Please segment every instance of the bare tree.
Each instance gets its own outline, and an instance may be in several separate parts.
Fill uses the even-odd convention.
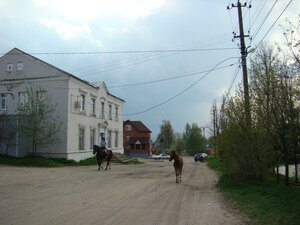
[[[30,140],[33,154],[35,154],[38,147],[45,147],[59,142],[59,138],[57,137],[57,133],[59,132],[61,125],[57,120],[57,116],[54,115],[56,105],[52,103],[51,96],[44,90],[39,87],[31,87],[26,89],[26,94],[21,102],[18,103],[17,108],[17,114],[19,121],[18,126],[18,130],[23,134]]]

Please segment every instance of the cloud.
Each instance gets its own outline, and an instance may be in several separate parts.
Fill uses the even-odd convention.
[[[86,25],[76,25],[64,22],[58,20],[50,19],[41,19],[40,22],[42,24],[49,28],[53,28],[60,36],[61,38],[65,40],[69,40],[77,38],[86,36],[87,37],[91,37],[91,32],[90,28]]]
[[[111,0],[110,1],[104,0],[87,0],[83,1],[63,0],[34,0],[35,6],[48,10],[50,10],[54,13],[65,19],[76,21],[81,21],[87,23],[91,22],[97,19],[105,17],[116,17],[125,18],[129,20],[135,20],[139,18],[143,18],[148,16],[154,13],[159,9],[167,4],[168,0],[129,0],[125,1]]]

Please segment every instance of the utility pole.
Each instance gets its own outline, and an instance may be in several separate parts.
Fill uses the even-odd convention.
[[[239,35],[234,35],[234,38],[239,38],[240,40],[241,59],[242,63],[243,80],[244,94],[245,108],[246,122],[248,126],[251,126],[251,113],[250,108],[249,89],[248,84],[247,65],[247,58],[246,60],[247,55],[247,51],[244,38],[250,36],[244,34],[243,22],[242,11],[242,7],[247,7],[251,8],[251,5],[247,6],[247,3],[241,4],[239,0],[238,1],[236,5],[232,4],[231,7],[237,7],[238,9],[239,30]],[[229,5],[226,9],[230,9]]]

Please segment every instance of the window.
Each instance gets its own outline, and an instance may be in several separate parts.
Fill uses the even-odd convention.
[[[85,130],[84,128],[79,128],[79,150],[84,150],[84,144]]]
[[[17,65],[17,69],[18,71],[22,71],[23,69],[23,63],[21,62],[20,61]]]
[[[115,120],[118,121],[118,107],[116,105],[115,110]]]
[[[112,105],[109,105],[109,120],[112,120]]]
[[[96,130],[95,129],[91,129],[90,134],[90,149],[93,149],[93,145],[95,144],[95,138]]]
[[[81,94],[80,97],[80,111],[84,111],[85,109],[85,95]]]
[[[12,72],[13,68],[13,64],[12,63],[8,63],[6,69],[7,72]]]
[[[95,115],[96,113],[96,99],[94,98],[90,99],[92,100],[92,106],[91,104],[92,110],[92,114]]]
[[[108,133],[108,148],[111,148],[112,146],[111,140],[112,138],[112,131],[109,130]]]
[[[128,123],[125,127],[126,132],[127,131],[131,131],[131,125],[129,124]]]
[[[27,102],[28,102],[28,92],[19,92],[19,103],[23,104]]]
[[[1,94],[1,110],[7,110],[8,109],[7,106],[7,94]]]
[[[48,98],[47,93],[46,91],[39,91],[38,90],[37,95],[39,102],[44,103],[42,102],[46,103]]]
[[[104,116],[104,111],[105,103],[103,102],[101,102],[101,115],[100,115],[102,119],[106,118]]]
[[[115,147],[118,147],[119,137],[119,132],[117,131],[115,131]]]
[[[128,142],[130,139],[130,135],[126,135],[126,138]]]

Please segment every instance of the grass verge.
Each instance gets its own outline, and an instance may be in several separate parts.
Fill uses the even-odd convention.
[[[261,225],[295,225],[300,224],[300,187],[295,185],[286,186],[282,183],[277,185],[275,177],[271,173],[264,182],[254,181],[237,181],[230,179],[230,177],[221,174],[221,177],[219,181],[218,186],[223,192],[228,200],[233,203],[234,207],[238,208],[243,214],[247,215],[250,220],[250,224]],[[210,158],[208,161],[208,166],[214,169],[221,170],[221,163],[219,158]]]
[[[95,157],[93,157],[77,162],[73,160],[51,158],[48,159],[40,157],[34,157],[30,156],[19,158],[4,155],[0,155],[0,164],[5,165],[17,166],[32,167],[55,167],[76,166],[84,166],[97,165],[97,161]],[[142,164],[142,162],[138,161],[138,160],[134,158],[132,159],[127,161],[117,160],[112,160],[113,163],[118,163],[126,165],[131,165]]]

